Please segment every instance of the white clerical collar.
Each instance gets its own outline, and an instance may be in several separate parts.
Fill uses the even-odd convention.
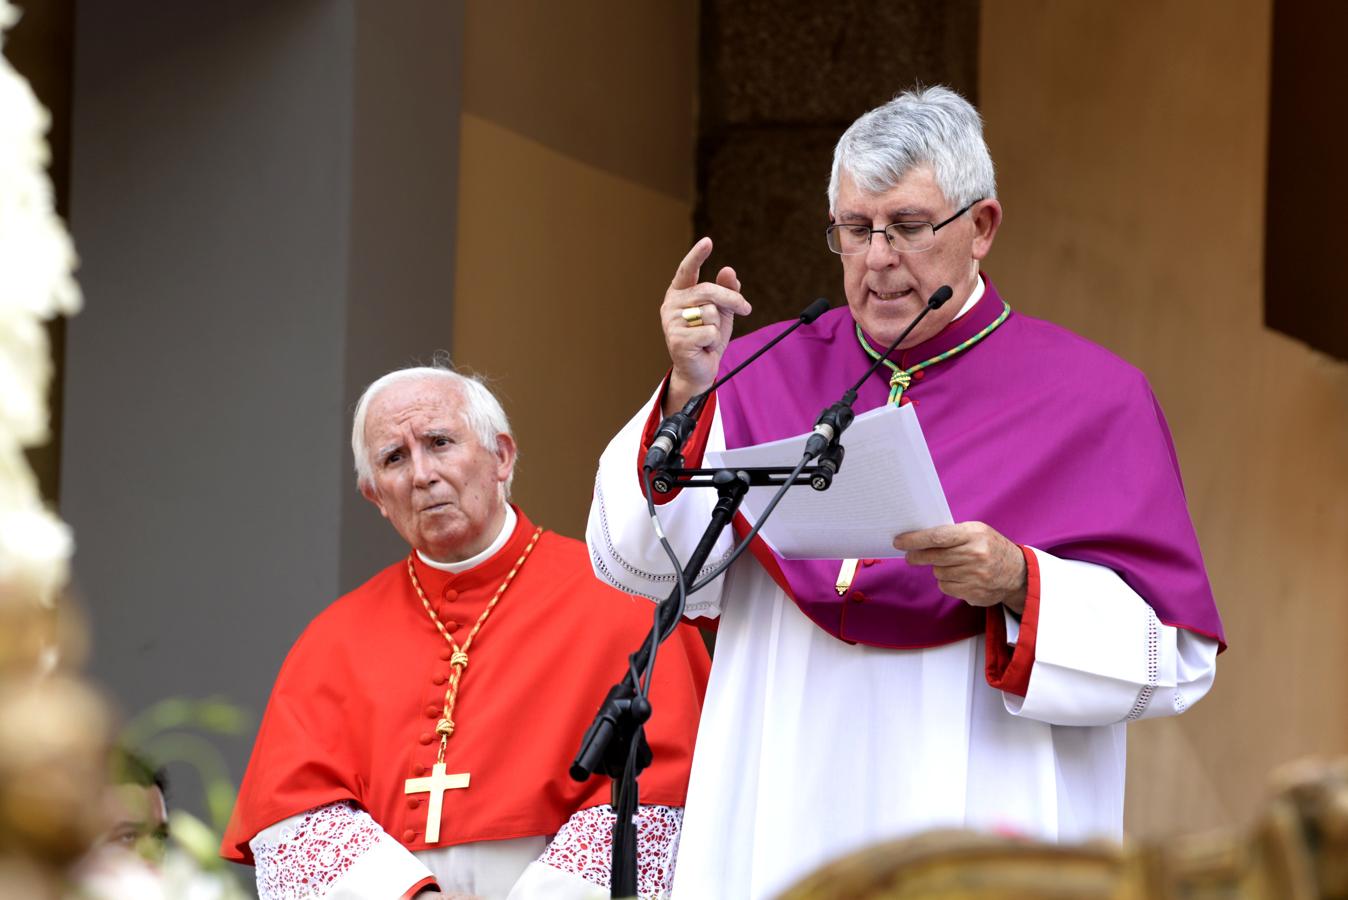
[[[975,281],[975,286],[958,313],[952,321],[957,320],[970,311],[982,297],[985,291],[985,286],[981,275],[977,275]]]
[[[448,563],[440,562],[429,559],[420,550],[416,551],[418,558],[429,567],[456,574],[469,570],[486,561],[502,549],[512,535],[517,523],[517,516],[513,508],[507,503],[505,510],[505,518],[500,532],[488,547],[471,557],[460,562]]]

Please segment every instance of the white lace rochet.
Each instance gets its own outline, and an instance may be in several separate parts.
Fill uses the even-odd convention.
[[[261,900],[289,900],[321,897],[386,835],[368,814],[349,802],[339,802],[319,807],[289,818],[266,829],[249,843],[254,853],[258,893]]]
[[[422,851],[429,856],[421,862],[390,836],[363,810],[347,800],[322,806],[281,821],[260,832],[250,843],[255,861],[259,900],[308,900],[359,897],[376,886],[412,885],[429,872],[422,863],[453,848]],[[611,836],[615,815],[609,805],[580,810],[569,818],[536,862],[604,889],[610,886]],[[676,861],[683,810],[677,807],[641,806],[637,818],[638,854],[638,888],[641,898],[668,897]]]

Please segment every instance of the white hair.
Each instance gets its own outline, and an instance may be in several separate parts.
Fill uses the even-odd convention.
[[[874,195],[892,188],[914,168],[926,165],[932,167],[937,185],[955,209],[996,196],[995,170],[984,138],[980,113],[965,99],[950,88],[935,86],[907,91],[861,116],[846,130],[836,145],[828,190],[829,210],[835,215],[841,174],[846,172],[860,190]]]
[[[410,367],[392,371],[373,381],[363,392],[355,407],[351,441],[358,487],[364,488],[372,484],[371,462],[365,436],[365,423],[369,405],[378,394],[392,385],[405,382],[438,380],[452,385],[458,389],[464,402],[461,414],[466,425],[483,448],[494,454],[498,453],[497,436],[502,434],[513,437],[508,419],[497,398],[478,377],[463,375],[441,365]],[[509,500],[514,473],[513,467],[503,486],[503,499]]]

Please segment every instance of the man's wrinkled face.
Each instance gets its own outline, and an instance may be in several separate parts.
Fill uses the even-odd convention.
[[[936,335],[954,318],[974,286],[979,262],[987,254],[1000,219],[1000,207],[995,200],[985,200],[935,233],[933,246],[920,253],[900,253],[891,247],[883,234],[873,234],[867,252],[842,256],[845,295],[853,317],[872,338],[884,346],[892,342],[923,308],[932,294],[944,284],[953,289],[952,301],[927,315],[901,346],[910,347]],[[959,210],[943,195],[929,166],[913,168],[889,190],[876,194],[861,191],[846,171],[841,174],[833,219],[836,223],[865,225],[878,230],[897,222],[941,222]]]
[[[505,517],[504,485],[514,467],[515,445],[509,435],[497,435],[496,448],[484,449],[462,416],[463,402],[458,386],[438,378],[393,383],[372,398],[366,411],[365,436],[372,480],[360,489],[410,545],[436,561],[451,562],[464,560],[486,548],[498,534]]]

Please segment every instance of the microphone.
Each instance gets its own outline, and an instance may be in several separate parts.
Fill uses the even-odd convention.
[[[877,357],[859,380],[847,390],[841,399],[824,410],[817,421],[813,432],[808,439],[804,451],[807,458],[816,457],[841,436],[842,432],[851,424],[854,418],[852,407],[855,402],[858,390],[880,365],[889,356],[928,313],[941,307],[952,297],[953,291],[949,285],[941,285],[929,298],[925,306],[919,313],[881,355]],[[832,469],[835,473],[838,467],[834,465]]]
[[[643,463],[643,468],[647,470],[661,469],[671,456],[676,455],[696,426],[697,417],[708,396],[715,390],[799,327],[813,322],[831,307],[827,298],[817,298],[799,314],[797,320],[752,354],[724,376],[714,382],[709,388],[690,399],[681,410],[664,419],[658,429]]]
[[[661,468],[675,448],[680,448],[692,431],[696,422],[695,414],[700,408],[704,395],[698,395],[688,401],[682,410],[667,417],[663,420],[645,458],[643,468],[647,470],[653,470]]]

